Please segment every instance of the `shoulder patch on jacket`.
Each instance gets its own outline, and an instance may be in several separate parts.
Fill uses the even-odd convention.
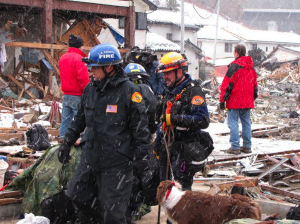
[[[201,105],[204,101],[203,97],[199,96],[194,96],[191,101],[192,104],[195,105]]]
[[[140,103],[142,100],[143,99],[141,94],[139,92],[135,92],[134,94],[133,92],[131,99],[133,102]]]

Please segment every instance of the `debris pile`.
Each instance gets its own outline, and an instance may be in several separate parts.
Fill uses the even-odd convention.
[[[300,79],[300,66],[287,63],[282,65],[273,71],[269,71],[264,68],[257,69],[258,79],[257,79],[259,90],[259,95],[255,102],[255,109],[251,110],[251,121],[255,124],[265,124],[274,126],[274,127],[251,135],[254,137],[272,137],[297,141],[300,139],[299,127],[300,123],[300,85],[299,87]],[[220,82],[216,83],[216,78],[203,82],[202,86],[207,95],[207,101],[211,116],[211,122],[218,122],[222,123],[226,122],[226,112],[219,110]]]

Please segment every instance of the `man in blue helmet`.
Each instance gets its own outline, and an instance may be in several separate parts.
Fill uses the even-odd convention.
[[[157,100],[153,92],[152,87],[152,86],[149,81],[149,76],[145,70],[143,66],[135,63],[130,63],[124,69],[126,74],[132,82],[136,84],[139,88],[141,93],[145,100],[145,105],[147,110],[148,122],[148,126],[151,133],[151,134],[155,134],[156,130],[157,124],[155,124],[155,113],[157,102]]]
[[[145,103],[138,87],[128,80],[121,66],[122,61],[120,53],[116,47],[110,44],[101,44],[94,47],[90,52],[88,58],[84,58],[83,60],[91,70],[93,74],[93,79],[89,85],[85,88],[77,114],[70,125],[63,142],[59,149],[58,158],[61,163],[67,163],[70,158],[70,146],[75,143],[80,134],[86,128],[81,141],[82,151],[81,161],[75,171],[74,178],[68,183],[66,195],[72,199],[79,211],[79,219],[80,223],[101,223],[112,224],[125,223],[125,212],[129,203],[132,184],[133,160],[135,159],[137,163],[144,164],[144,160],[148,160],[147,147],[149,136],[147,117]]]
[[[155,169],[156,167],[155,160],[151,159],[153,160],[149,160],[149,170],[144,172],[139,166],[139,164],[134,164],[134,177],[133,186],[130,199],[130,204],[127,209],[126,214],[126,218],[127,224],[131,224],[134,223],[133,218],[138,217],[134,214],[136,214],[143,203],[145,204],[142,208],[146,208],[148,205],[147,212],[141,211],[138,213],[144,213],[137,215],[140,217],[148,213],[151,209],[151,205],[155,204],[156,193],[156,189],[159,183],[159,178],[156,182],[155,175]],[[157,103],[157,100],[152,90],[151,85],[148,80],[149,76],[142,65],[135,63],[129,63],[124,69],[126,74],[132,82],[136,84],[139,88],[142,95],[145,100],[146,107],[148,119],[148,127],[151,134],[151,138],[149,140],[149,155],[151,155],[152,151],[151,149],[156,136],[157,125],[155,121],[155,115]]]

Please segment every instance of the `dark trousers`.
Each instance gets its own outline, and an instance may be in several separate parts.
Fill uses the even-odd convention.
[[[182,159],[178,158],[170,162],[172,162],[172,167],[175,181],[177,181],[182,185],[182,189],[185,190],[190,190],[192,189],[193,179],[194,173],[189,172],[186,168],[185,162]],[[160,180],[162,181],[166,180],[166,167],[160,167]],[[171,180],[171,172],[169,167],[169,178],[167,179]]]
[[[85,161],[84,155],[82,158],[75,172],[72,180],[68,184],[66,195],[76,204],[79,211],[83,218],[88,219],[85,223],[118,224],[125,224],[125,214],[129,201],[132,185],[132,170],[126,171],[116,171],[112,172],[108,171],[99,172],[94,171]]]

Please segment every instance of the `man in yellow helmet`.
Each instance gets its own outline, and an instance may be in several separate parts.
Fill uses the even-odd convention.
[[[205,95],[200,86],[198,81],[192,80],[191,76],[187,73],[188,68],[187,63],[187,57],[176,52],[169,52],[161,58],[158,68],[158,72],[162,72],[165,84],[165,89],[163,94],[163,98],[159,104],[156,115],[162,122],[162,127],[156,142],[155,153],[159,159],[160,164],[161,180],[170,178],[170,173],[166,174],[168,151],[170,152],[170,160],[175,180],[180,182],[184,190],[190,190],[193,182],[193,177],[195,173],[203,169],[205,160],[213,149],[213,142],[208,133],[201,131],[209,126],[209,114],[205,99]]]

